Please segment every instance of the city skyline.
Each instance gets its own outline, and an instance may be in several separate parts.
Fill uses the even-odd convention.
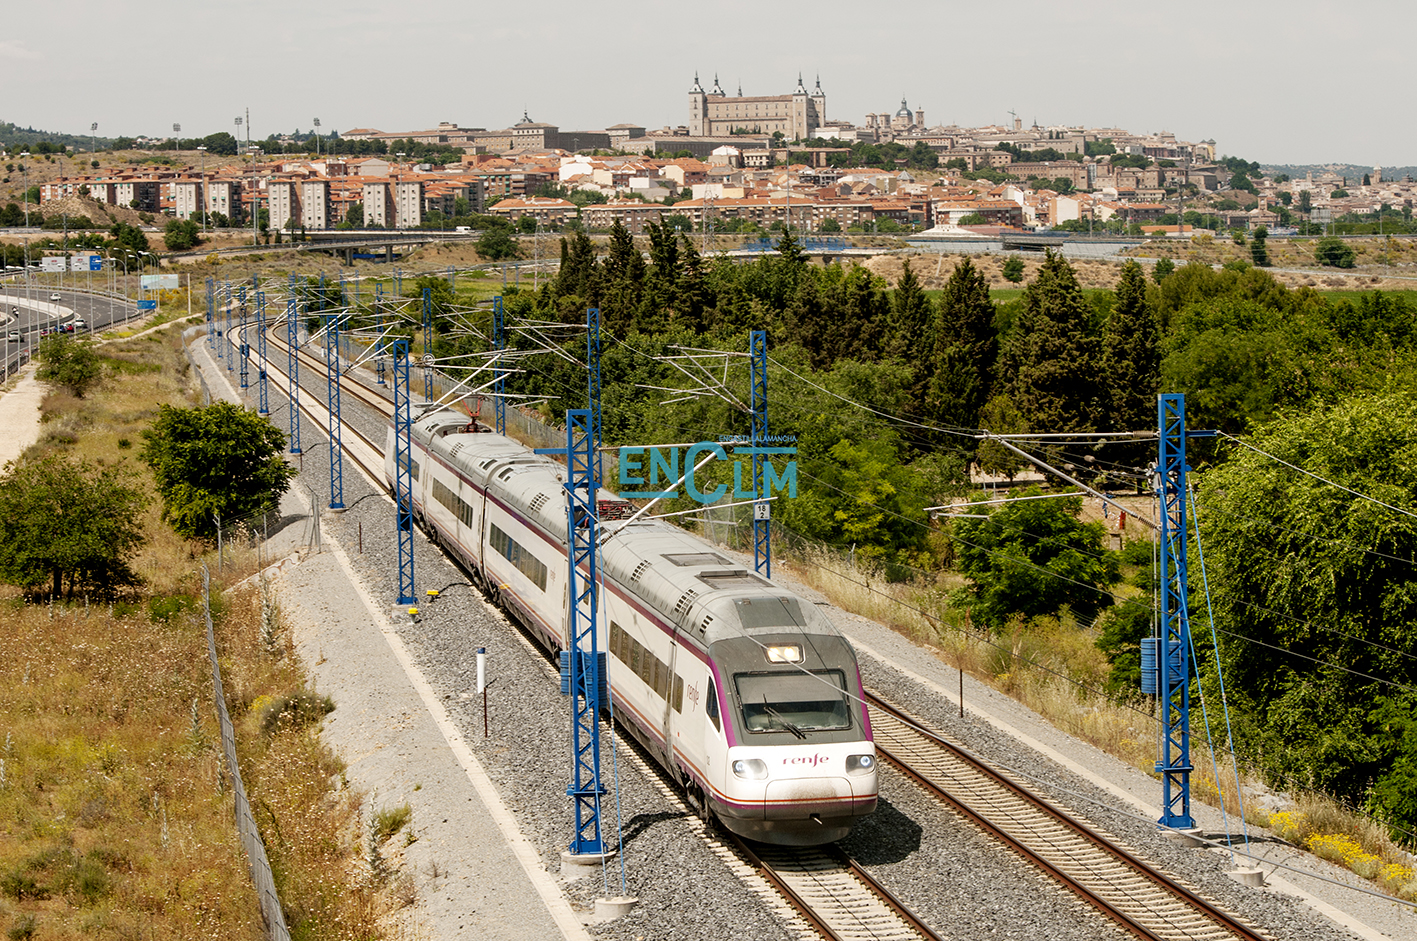
[[[186,137],[237,130],[233,119],[250,108],[252,139],[311,128],[317,116],[325,133],[371,126],[390,131],[436,126],[441,121],[488,128],[512,126],[524,114],[568,128],[596,129],[627,121],[654,128],[686,124],[685,101],[696,72],[706,84],[716,76],[731,94],[780,95],[819,78],[830,102],[826,117],[860,123],[868,112],[896,109],[902,95],[933,124],[1005,125],[1013,112],[1025,123],[1127,128],[1140,133],[1167,130],[1186,140],[1215,139],[1221,153],[1267,163],[1417,164],[1417,130],[1383,102],[1404,85],[1399,46],[1372,37],[1403,35],[1417,13],[1392,3],[1299,0],[1282,8],[1249,9],[1203,0],[1183,10],[1126,8],[1125,16],[1027,0],[1011,6],[1007,23],[969,3],[902,0],[884,17],[863,19],[860,5],[829,1],[813,5],[809,23],[798,4],[765,13],[762,5],[729,0],[710,8],[674,7],[626,20],[559,0],[536,7],[540,20],[505,21],[486,8],[433,0],[390,17],[385,6],[354,0],[338,10],[249,0],[208,8],[155,0],[131,7],[77,0],[64,8],[75,29],[55,30],[46,11],[33,5],[12,12],[0,52],[8,83],[0,119],[49,131],[85,135],[96,121],[99,136],[168,136],[176,122]]]

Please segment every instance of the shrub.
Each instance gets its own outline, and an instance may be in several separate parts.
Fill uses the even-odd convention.
[[[252,709],[258,713],[263,731],[273,733],[283,720],[296,728],[303,728],[317,722],[336,708],[330,696],[320,696],[307,690],[300,689],[278,697],[259,699],[252,704]]]
[[[406,803],[398,807],[381,809],[375,813],[372,826],[374,836],[379,843],[387,840],[411,821],[412,811],[410,805]]]

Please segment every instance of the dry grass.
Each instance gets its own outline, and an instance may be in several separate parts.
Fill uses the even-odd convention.
[[[838,607],[878,622],[931,649],[939,659],[1019,701],[1062,730],[1143,771],[1154,774],[1157,747],[1154,703],[1142,697],[1122,704],[1098,692],[1108,667],[1095,645],[1096,629],[1058,618],[1018,619],[992,636],[970,624],[967,613],[950,608],[945,597],[963,583],[959,576],[943,575],[932,583],[889,583],[877,572],[822,549],[807,549],[780,561],[801,581],[822,592]],[[1254,782],[1236,779],[1222,740],[1213,749],[1202,728],[1192,730],[1192,797],[1254,825],[1274,827],[1281,837],[1349,868],[1399,897],[1417,901],[1417,881],[1408,856],[1378,823],[1355,814],[1321,795],[1300,794],[1294,812],[1273,815],[1244,803],[1238,788]],[[1214,704],[1210,704],[1217,735],[1224,733]],[[1192,703],[1199,721],[1201,702]]]
[[[230,788],[225,784],[195,571],[204,549],[179,539],[159,519],[155,500],[144,522],[149,538],[133,566],[146,583],[141,593],[111,607],[27,605],[13,590],[0,593],[0,747],[0,926],[15,938],[76,939],[87,935],[257,939],[264,934],[244,856],[233,826]],[[254,586],[219,593],[256,570],[259,555],[253,549],[236,549],[213,590],[218,647],[245,783],[268,849],[293,935],[306,938],[373,939],[389,935],[380,917],[404,902],[409,890],[396,874],[377,877],[361,861],[363,799],[343,784],[342,765],[318,740],[322,701],[305,693],[305,676],[278,618]],[[105,347],[111,375],[83,401],[52,394],[44,403],[46,433],[31,452],[53,451],[140,468],[135,453],[158,403],[191,404],[195,397],[176,329]]]

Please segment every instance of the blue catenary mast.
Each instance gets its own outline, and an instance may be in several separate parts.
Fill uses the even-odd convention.
[[[207,341],[209,349],[215,349],[215,283],[213,277],[207,277],[206,282],[206,290],[207,308],[206,315]]]
[[[288,388],[290,454],[301,454],[300,435],[298,361],[298,326],[297,301],[292,297],[287,304]]]
[[[373,313],[375,318],[376,329],[375,352],[377,385],[386,385],[385,370],[385,355],[387,351],[387,346],[384,336],[383,297],[382,285],[376,285],[376,290]]]
[[[242,390],[249,389],[249,363],[250,345],[247,333],[248,306],[243,296],[240,312],[240,330],[238,351],[240,359],[239,376],[239,385]]]
[[[590,424],[594,485],[598,489],[603,479],[602,468],[601,357],[601,320],[599,308],[587,308],[588,409],[590,413]]]
[[[433,398],[433,334],[431,288],[425,287],[422,292],[422,306],[424,353],[423,359],[424,391],[425,400],[431,402]]]
[[[493,298],[493,332],[494,348],[498,354],[495,360],[497,375],[494,388],[495,394],[494,398],[495,432],[500,435],[506,435],[506,407],[505,403],[506,375],[502,370],[501,355],[506,350],[506,329],[503,310],[503,298],[499,295]]]
[[[396,531],[398,543],[398,586],[397,605],[415,604],[414,587],[411,415],[408,360],[410,352],[408,339],[397,339],[390,345],[393,359],[395,415],[394,420]]]
[[[235,304],[230,302],[227,306],[225,335],[226,345],[226,365],[229,373],[234,371],[234,361],[235,355],[232,338],[233,316]],[[235,302],[244,305],[246,292],[244,284],[238,284],[236,293]]]
[[[1160,566],[1160,627],[1157,688],[1161,710],[1161,754],[1155,769],[1162,776],[1163,802],[1160,825],[1184,830],[1196,826],[1190,810],[1190,742],[1189,663],[1190,637],[1188,611],[1186,491],[1186,449],[1185,402],[1183,394],[1164,394],[1158,397],[1159,447],[1156,487],[1160,508],[1159,556]]]
[[[754,505],[753,538],[755,572],[768,579],[771,575],[770,507],[763,469],[764,456],[760,449],[766,447],[768,435],[766,330],[755,330],[750,333],[750,398],[752,425],[753,469],[753,487],[756,501]]]
[[[566,449],[537,449],[537,453],[560,453],[566,456],[568,474],[566,483],[568,538],[568,651],[564,657],[568,691],[571,698],[573,774],[567,794],[573,798],[575,831],[568,850],[575,855],[604,853],[601,823],[601,798],[606,792],[600,777],[599,721],[604,666],[598,653],[597,634],[599,611],[597,484],[594,466],[596,455],[590,409],[566,411]]]
[[[258,414],[269,415],[268,389],[268,371],[266,326],[266,293],[262,291],[257,293],[257,313],[258,391]]]
[[[339,348],[338,313],[329,317],[326,333],[327,405],[330,476],[330,509],[343,509],[342,451],[341,440],[341,374]]]

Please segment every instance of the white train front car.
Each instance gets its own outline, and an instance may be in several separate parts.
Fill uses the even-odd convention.
[[[597,633],[598,648],[606,653],[614,712],[667,770],[727,828],[747,838],[779,844],[812,845],[843,839],[858,817],[874,812],[878,800],[876,758],[856,660],[850,644],[814,605],[744,569],[686,531],[661,521],[623,522],[630,507],[602,490],[602,622]],[[415,513],[431,533],[473,569],[510,612],[553,650],[566,647],[564,467],[450,412],[421,419],[414,427],[413,481]]]

